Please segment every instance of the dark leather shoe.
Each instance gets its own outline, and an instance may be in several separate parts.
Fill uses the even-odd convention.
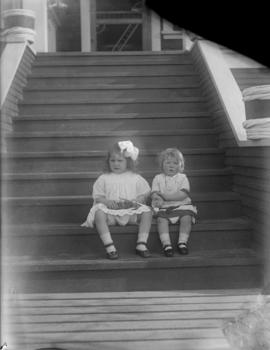
[[[107,252],[106,253],[106,257],[111,260],[114,260],[119,258],[119,256],[117,250],[113,250],[115,251]],[[114,246],[114,243],[110,243],[106,245],[105,244],[105,248],[112,246]]]
[[[179,254],[183,255],[187,255],[189,252],[188,248],[186,243],[179,243],[177,246],[177,247]]]
[[[151,255],[149,251],[146,243],[144,242],[137,242],[137,246],[141,244],[145,246],[146,248],[146,250],[140,250],[136,248],[136,254],[144,258],[149,258]]]
[[[113,252],[108,252],[106,253],[106,257],[111,260],[114,260],[119,258],[118,252],[116,251],[111,251]]]
[[[166,257],[173,257],[174,253],[171,245],[167,244],[168,245],[163,246],[163,252]]]

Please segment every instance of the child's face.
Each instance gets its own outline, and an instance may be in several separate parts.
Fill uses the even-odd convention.
[[[175,157],[169,156],[163,162],[163,170],[165,174],[165,175],[169,176],[173,176],[179,173],[180,166],[179,162]]]
[[[127,169],[127,161],[125,157],[120,154],[116,153],[112,153],[109,159],[109,163],[111,171],[114,173],[120,174],[125,172]]]

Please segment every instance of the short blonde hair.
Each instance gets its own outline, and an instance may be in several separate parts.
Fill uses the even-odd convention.
[[[162,171],[163,171],[163,165],[164,161],[170,157],[174,158],[178,161],[179,165],[179,172],[183,173],[185,165],[183,154],[176,148],[168,148],[166,149],[160,153],[159,158],[159,164]]]

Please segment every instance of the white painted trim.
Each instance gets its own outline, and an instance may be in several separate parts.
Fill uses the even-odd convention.
[[[1,58],[1,107],[2,107],[12,83],[27,46],[35,54],[33,48],[25,42],[13,42],[11,43],[7,43],[2,53]]]
[[[266,67],[256,61],[236,52],[227,48],[225,48],[221,46],[219,46],[226,62],[231,69],[234,68],[262,68]]]
[[[227,117],[232,129],[234,135],[238,144],[242,141],[246,141],[247,138],[243,123],[246,119],[245,111],[245,107],[240,89],[234,78],[232,73],[223,56],[219,47],[215,43],[204,40],[198,40],[198,46],[201,53],[207,66],[208,70],[216,89],[224,108]]]
[[[151,42],[152,47],[152,51],[161,51],[161,19],[155,12],[151,11],[151,38],[152,44]]]
[[[30,9],[34,12],[36,17],[35,24],[35,28],[36,34],[35,41],[33,45],[34,49],[39,52],[48,52],[48,16],[47,1],[43,0],[23,0],[23,8],[26,9]]]
[[[92,0],[80,0],[80,8],[81,28],[81,51],[84,52],[90,52],[91,50],[91,25],[90,20],[91,22],[90,9],[90,1]]]

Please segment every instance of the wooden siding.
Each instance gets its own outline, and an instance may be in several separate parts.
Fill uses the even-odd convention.
[[[243,214],[250,218],[253,227],[252,244],[265,258],[265,284],[269,283],[270,277],[269,239],[268,234],[270,227],[269,211],[270,201],[270,187],[269,183],[270,173],[270,147],[242,147],[238,146],[235,139],[219,97],[203,59],[198,48],[196,45],[192,51],[192,56],[196,64],[201,80],[202,88],[205,92],[206,96],[209,101],[208,105],[210,113],[213,117],[213,121],[215,128],[219,134],[220,146],[225,149],[225,165],[232,167],[233,177],[233,190],[240,194],[243,208]],[[235,78],[238,83],[241,90],[247,87],[256,85],[265,84],[270,80],[269,70],[249,68],[251,69],[239,69],[231,70]]]
[[[18,105],[19,101],[21,101],[23,97],[22,93],[27,81],[27,76],[30,72],[32,63],[35,57],[32,51],[27,47],[24,53],[21,61],[5,100],[1,109],[1,121],[2,145],[2,150],[6,150],[5,139],[5,135],[13,130],[12,121],[14,116],[18,116]]]
[[[265,258],[265,265],[266,273],[265,278],[269,284],[269,269],[270,265],[269,252],[269,239],[270,221],[269,217],[270,197],[270,186],[269,182],[270,174],[270,147],[235,147],[226,149],[226,165],[231,166],[233,170],[234,178],[234,191],[239,193],[241,196],[243,210],[245,215],[250,218],[253,226],[253,246],[258,249]]]
[[[247,88],[254,86],[263,85],[269,85],[270,83],[270,69],[266,68],[233,68],[235,69],[231,69],[231,71],[241,90],[242,91]]]
[[[213,125],[219,135],[219,141],[220,147],[225,148],[237,144],[235,138],[223,107],[222,103],[213,83],[205,62],[203,58],[197,45],[195,45],[191,52],[191,55],[194,62],[197,70],[199,74],[201,83],[201,89],[208,102],[207,103],[208,109],[213,121]]]

